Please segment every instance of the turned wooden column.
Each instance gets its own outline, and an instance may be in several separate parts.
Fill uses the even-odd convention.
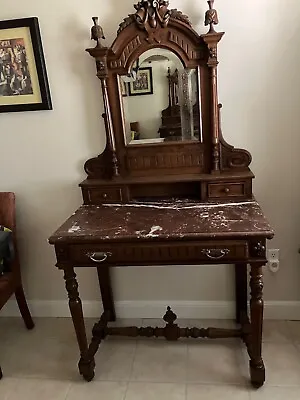
[[[223,32],[219,33],[215,31],[214,26],[219,23],[218,18],[217,11],[213,8],[214,0],[208,0],[209,9],[206,13],[205,20],[205,24],[210,26],[209,32],[202,37],[208,48],[208,54],[207,65],[210,71],[211,106],[211,133],[212,155],[212,160],[211,173],[220,173],[220,146],[219,123],[218,88],[217,75],[218,59],[217,46],[224,34]]]
[[[251,381],[253,386],[258,387],[262,386],[265,380],[265,369],[262,357],[262,340],[263,318],[263,311],[264,307],[263,296],[263,276],[262,269],[263,265],[260,263],[251,263],[250,282],[251,295],[250,306],[251,319],[250,354],[250,367]]]
[[[91,48],[86,50],[94,58],[96,62],[97,76],[100,79],[103,97],[104,111],[103,117],[105,124],[107,145],[105,150],[111,154],[112,166],[112,176],[119,176],[119,164],[117,156],[116,145],[113,127],[112,118],[111,112],[109,104],[108,89],[108,72],[107,57],[109,50],[109,48],[101,46],[100,37],[95,48]],[[102,28],[98,25],[95,26],[99,28],[102,30]],[[103,36],[103,30],[102,33]]]
[[[68,295],[70,312],[72,317],[73,323],[75,329],[76,335],[81,357],[79,363],[79,370],[81,375],[83,375],[86,380],[92,380],[94,376],[94,365],[95,367],[94,358],[90,359],[88,356],[88,348],[85,325],[84,320],[83,313],[82,304],[81,300],[79,296],[78,285],[76,278],[76,274],[72,266],[63,266],[64,274],[65,284]]]

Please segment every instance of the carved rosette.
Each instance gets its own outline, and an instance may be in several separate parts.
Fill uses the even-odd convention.
[[[266,256],[266,248],[265,241],[256,241],[258,242],[253,242],[251,245],[251,256],[254,257],[265,258]]]
[[[107,66],[107,62],[106,57],[104,57],[102,58],[96,59],[96,62],[97,76],[99,79],[103,79],[107,77],[108,71]]]

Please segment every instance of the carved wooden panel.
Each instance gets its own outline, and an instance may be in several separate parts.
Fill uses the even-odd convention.
[[[203,58],[204,56],[204,51],[200,49],[196,49],[192,44],[187,41],[186,37],[183,36],[174,31],[170,31],[169,38],[170,41],[178,45],[186,54],[188,58],[198,60]]]
[[[140,37],[138,35],[133,39],[132,39],[124,49],[119,59],[111,62],[110,65],[111,69],[115,69],[117,68],[124,67],[127,61],[131,55],[135,50],[137,48],[141,45]]]
[[[197,167],[203,167],[204,162],[202,153],[196,154],[191,154],[182,152],[176,153],[172,152],[166,153],[167,152],[150,155],[142,154],[133,156],[129,156],[127,160],[128,164],[128,167],[131,171],[144,169],[143,170],[159,168],[164,169],[174,168]]]

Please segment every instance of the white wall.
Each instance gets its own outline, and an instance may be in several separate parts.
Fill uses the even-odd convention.
[[[89,36],[92,16],[99,15],[109,44],[113,41],[119,23],[128,13],[133,12],[132,0],[88,0],[83,3],[77,0],[51,1],[24,0],[20,2],[7,2],[1,10],[1,19],[35,16],[39,17],[54,109],[50,111],[0,115],[0,189],[17,193],[19,234],[24,280],[29,299],[54,300],[66,299],[62,275],[55,267],[54,249],[47,244],[47,238],[81,203],[81,194],[77,184],[86,177],[82,169],[85,160],[101,152],[104,146],[104,127],[101,119],[102,107],[100,85],[97,80],[93,61],[84,49],[90,45]],[[299,72],[300,50],[300,2],[296,0],[258,0],[246,1],[234,0],[218,1],[214,2],[219,11],[220,25],[218,29],[227,31],[219,51],[220,100],[223,104],[223,131],[227,140],[237,146],[248,148],[253,154],[253,169],[257,176],[254,185],[256,195],[276,231],[276,237],[270,245],[281,249],[281,269],[276,275],[266,272],[266,298],[270,300],[300,300],[300,261],[297,251],[300,246],[300,159],[299,154],[300,76]],[[114,271],[114,287],[117,299],[126,300],[172,299],[181,300],[233,300],[232,267],[211,267],[161,268],[126,269]],[[171,6],[189,14],[198,32],[204,32],[203,19],[207,4],[205,0],[171,0]],[[94,271],[80,271],[82,298],[92,300],[98,298]]]

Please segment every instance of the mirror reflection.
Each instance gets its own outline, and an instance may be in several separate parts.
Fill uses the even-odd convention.
[[[196,69],[185,69],[181,61],[175,54],[168,50],[155,48],[147,51],[134,63],[131,73],[127,76],[119,76],[120,91],[123,102],[123,115],[126,144],[141,144],[180,140],[200,140],[200,113],[198,87],[198,74]]]

